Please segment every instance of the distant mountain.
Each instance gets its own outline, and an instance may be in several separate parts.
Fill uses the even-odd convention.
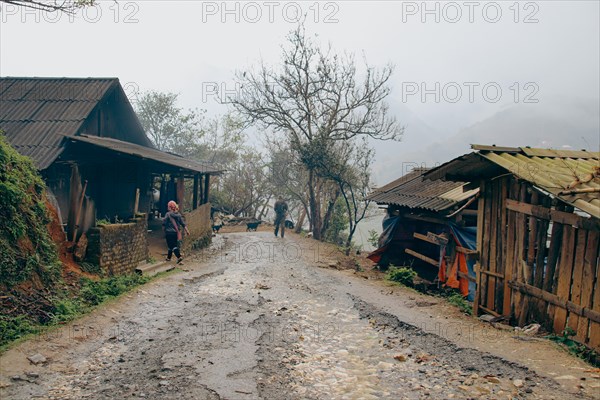
[[[381,173],[377,176],[377,184],[381,185],[398,177],[406,167],[407,161],[428,166],[434,166],[471,151],[470,144],[480,144],[519,147],[525,146],[560,149],[586,149],[592,151],[600,151],[600,103],[598,99],[590,100],[560,100],[552,103],[522,104],[511,106],[444,139],[432,142],[424,135],[431,135],[435,138],[435,133],[427,131],[427,124],[416,127],[421,131],[415,135],[413,131],[409,136],[418,138],[424,145],[416,151],[413,146],[404,146],[398,144],[394,157],[389,157],[390,148],[384,150],[385,158],[380,159],[378,154],[375,169]]]

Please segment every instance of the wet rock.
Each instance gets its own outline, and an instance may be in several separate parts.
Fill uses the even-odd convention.
[[[47,361],[46,357],[39,353],[37,353],[33,355],[26,358],[33,364],[36,365],[44,363]]]
[[[520,388],[524,386],[524,384],[523,380],[519,379],[515,379],[514,381],[513,379],[513,385],[518,388]]]

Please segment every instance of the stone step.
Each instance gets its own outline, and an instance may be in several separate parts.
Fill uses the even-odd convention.
[[[153,276],[161,272],[169,271],[174,269],[176,265],[174,261],[170,262],[165,261],[159,262],[151,264],[147,263],[139,266],[136,269],[136,273],[140,273],[144,276]]]

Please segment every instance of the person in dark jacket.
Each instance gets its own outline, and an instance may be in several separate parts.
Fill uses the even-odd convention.
[[[274,225],[275,223],[275,229],[274,233],[277,238],[280,227],[281,225],[281,236],[283,239],[285,232],[285,226],[284,224],[286,215],[288,210],[288,205],[280,195],[274,206],[274,210],[276,215]]]
[[[189,235],[189,231],[184,220],[178,210],[178,205],[173,201],[169,201],[168,206],[168,210],[163,220],[163,228],[168,248],[168,254],[166,260],[170,262],[173,252],[177,258],[177,264],[181,263],[183,259],[179,248],[179,244],[184,232]]]

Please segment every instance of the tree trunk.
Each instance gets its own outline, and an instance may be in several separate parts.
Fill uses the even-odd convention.
[[[266,213],[266,210],[270,200],[271,200],[272,195],[270,194],[264,204],[259,215],[258,219],[261,220],[262,220]]]
[[[306,210],[303,208],[298,219],[297,224],[295,228],[295,233],[299,234],[302,230],[302,226],[303,226],[306,215]]]
[[[327,210],[323,219],[323,221],[321,231],[321,236],[324,237],[327,230],[329,226],[329,224],[335,208],[335,204],[340,194],[339,190],[337,190],[334,195],[332,199],[329,200],[329,202]]]
[[[346,248],[345,252],[346,256],[348,256],[350,252],[352,243],[353,236],[356,230],[357,224],[355,224],[350,228],[348,237],[346,241]]]
[[[313,238],[317,240],[321,240],[321,228],[322,224],[320,212],[320,205],[317,198],[315,191],[315,175],[314,170],[309,170],[309,202],[311,218],[312,226]]]

